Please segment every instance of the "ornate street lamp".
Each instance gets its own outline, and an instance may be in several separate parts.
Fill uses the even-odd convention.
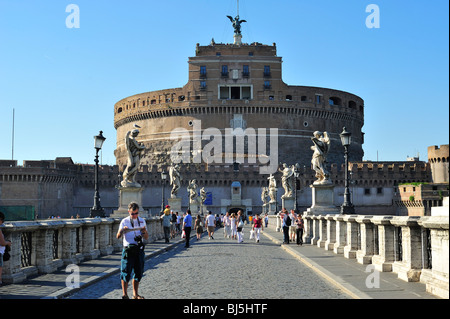
[[[162,186],[162,197],[161,212],[164,212],[164,205],[165,199],[164,194],[165,188],[165,184],[168,176],[166,172],[164,170],[161,172]]]
[[[94,146],[96,150],[95,163],[95,178],[94,182],[95,182],[94,205],[90,210],[90,217],[92,218],[96,216],[106,217],[105,216],[104,209],[101,207],[98,182],[98,173],[99,165],[98,154],[101,149],[103,144],[106,139],[102,134],[104,132],[100,131],[99,135],[94,136],[95,143]]]
[[[297,163],[294,168],[294,173],[295,181],[294,186],[295,194],[294,211],[296,214],[298,213],[297,208],[297,187],[298,179],[300,172],[298,163]]]
[[[351,143],[351,133],[347,131],[345,127],[344,126],[342,134],[341,132],[340,134],[341,142],[345,149],[345,184],[344,201],[342,205],[341,204],[340,213],[343,214],[354,214],[355,210],[350,198],[349,185],[348,161],[348,148]]]

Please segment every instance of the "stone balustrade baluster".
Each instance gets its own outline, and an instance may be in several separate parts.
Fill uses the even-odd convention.
[[[336,215],[332,218],[334,218],[336,226],[336,234],[335,232],[336,241],[333,249],[334,253],[339,254],[343,254],[347,241],[347,224],[345,220],[345,216],[343,215]]]
[[[358,249],[358,229],[359,225],[356,221],[357,215],[345,215],[344,220],[347,224],[347,237],[346,244],[344,248],[344,257],[349,259],[353,259],[356,258],[356,254]]]
[[[325,242],[324,246],[325,250],[329,250],[334,251],[334,249],[336,242],[336,222],[334,219],[335,215],[327,215],[323,218],[325,218],[326,224],[326,231],[327,235],[326,236],[327,240]]]
[[[371,218],[374,216],[358,216],[356,219],[360,226],[360,232],[361,248],[357,251],[356,258],[358,263],[365,264],[371,264],[372,260],[372,257],[374,253],[374,244],[373,240],[374,236],[373,237],[374,226],[371,222]]]
[[[374,225],[378,226],[378,254],[372,257],[372,264],[374,264],[376,270],[384,272],[388,272],[392,271],[392,265],[395,260],[395,248],[394,243],[395,229],[393,225],[391,224],[392,216],[376,216],[371,219]]]
[[[422,217],[418,224],[424,228],[425,233],[429,232],[429,236],[421,237],[426,241],[423,245],[426,253],[431,253],[431,256],[424,255],[422,270],[420,281],[426,284],[426,291],[446,299],[449,298],[449,217],[435,216],[437,217]],[[431,247],[430,252],[426,252],[427,246]],[[430,257],[430,260],[426,260]]]
[[[327,221],[325,216],[321,215],[322,216],[318,216],[319,226],[319,238],[317,242],[317,247],[321,248],[325,248],[325,244],[327,240]]]
[[[393,262],[393,272],[397,273],[399,278],[406,281],[419,281],[422,267],[422,253],[421,228],[418,223],[420,217],[415,216],[400,217],[396,216],[391,220],[392,225],[401,228],[402,248],[402,260]]]
[[[312,233],[311,244],[313,245],[317,245],[317,244],[320,239],[320,219],[319,221],[320,216],[312,216]]]

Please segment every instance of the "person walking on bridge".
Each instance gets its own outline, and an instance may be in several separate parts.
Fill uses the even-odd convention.
[[[253,220],[253,229],[255,233],[255,239],[258,244],[260,239],[260,234],[263,229],[263,221],[260,217],[259,214],[255,214],[255,218]]]
[[[237,225],[236,216],[233,212],[230,217],[230,223],[231,235],[231,239],[236,239],[237,233]]]
[[[226,212],[226,214],[223,219],[224,231],[224,238],[230,238],[231,236],[231,218],[229,212]]]
[[[185,242],[185,248],[189,248],[190,244],[189,243],[190,239],[190,235],[192,227],[192,221],[191,212],[192,211],[188,210],[186,216],[184,217],[183,224],[183,229],[185,232],[185,237],[186,235]]]
[[[237,225],[237,235],[238,243],[242,243],[243,241],[243,232],[244,222],[245,218],[243,213],[240,209],[238,212],[238,217],[236,221]]]
[[[304,222],[301,214],[299,214],[296,221],[295,220],[296,229],[297,241],[297,245],[300,245],[300,247],[303,243],[303,236]]]
[[[129,299],[127,292],[128,286],[132,273],[134,273],[132,285],[133,285],[133,299],[145,299],[138,294],[139,284],[143,276],[144,270],[144,262],[145,254],[144,250],[145,246],[143,240],[148,240],[149,236],[145,220],[142,218],[138,217],[139,211],[139,205],[133,202],[129,204],[128,209],[129,217],[123,218],[120,224],[118,232],[116,236],[119,240],[123,235],[123,248],[121,262],[121,276],[122,290],[123,294],[122,299]]]
[[[11,242],[7,240],[5,240],[4,236],[0,228],[0,286],[2,286],[2,275],[3,261],[3,257],[6,251],[6,247],[9,246],[10,249],[11,245]],[[0,225],[2,225],[5,219],[5,217],[4,213],[0,212]]]
[[[214,237],[213,237],[216,226],[216,219],[214,215],[213,216],[211,211],[209,211],[208,215],[205,219],[205,225],[207,228],[209,239],[214,239]]]

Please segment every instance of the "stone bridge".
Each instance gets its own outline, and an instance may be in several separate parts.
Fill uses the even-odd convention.
[[[339,254],[360,264],[373,264],[380,272],[392,272],[405,281],[418,281],[424,283],[428,292],[443,298],[449,298],[449,217],[419,217],[344,215],[305,216],[304,243]],[[121,250],[122,246],[121,240],[114,238],[121,219],[109,218],[87,218],[85,219],[49,220],[26,222],[7,222],[2,227],[5,237],[13,242],[10,260],[4,263],[2,280],[6,283],[19,283],[36,274],[49,274],[64,266],[76,264]],[[150,236],[149,241],[154,241],[164,237],[160,218],[148,218],[147,223]],[[279,218],[271,215],[269,224],[274,230],[279,228]]]

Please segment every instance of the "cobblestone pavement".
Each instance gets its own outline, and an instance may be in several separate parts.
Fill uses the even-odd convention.
[[[230,299],[264,299],[268,298],[281,299],[297,299],[301,298],[318,299],[349,299],[348,295],[319,276],[264,235],[258,244],[248,239],[249,227],[247,227],[244,243],[239,244],[234,240],[223,238],[223,229],[218,229],[212,241],[205,234],[199,241],[195,239],[191,240],[191,247],[186,249],[182,243],[168,251],[147,260],[145,266],[145,273],[139,288],[139,294],[148,299]],[[122,294],[119,275],[112,275],[66,298],[70,299],[120,299]],[[132,296],[132,288],[130,283],[128,294]]]

